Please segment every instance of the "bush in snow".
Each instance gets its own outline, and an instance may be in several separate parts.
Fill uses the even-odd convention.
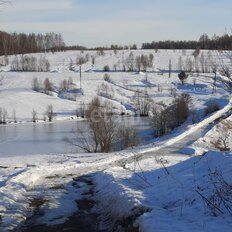
[[[37,119],[37,113],[33,108],[32,115],[32,122],[35,123]]]
[[[184,84],[186,81],[188,77],[188,76],[185,71],[181,71],[178,75],[179,78],[182,84]]]
[[[63,80],[60,84],[59,91],[67,91],[69,89],[68,82],[67,80]]]
[[[110,79],[110,75],[108,74],[104,74],[104,80],[108,82],[112,81]]]
[[[227,214],[231,216],[232,216],[232,185],[231,181],[230,181],[224,177],[221,170],[209,168],[207,188],[204,186],[197,186],[196,192],[197,192],[213,216],[225,215]]]
[[[86,58],[83,56],[78,56],[76,59],[76,64],[78,65],[82,65],[87,62]]]
[[[38,80],[38,78],[34,78],[32,82],[32,89],[35,91],[37,91],[41,90],[41,84]]]
[[[46,94],[49,94],[50,91],[53,91],[53,83],[51,82],[50,81],[47,77],[44,81],[43,86],[44,84],[44,90]]]
[[[0,108],[0,124],[6,124],[6,118],[8,114],[6,110],[2,108]]]
[[[98,95],[106,98],[112,99],[114,95],[114,91],[107,83],[103,83],[99,86],[98,87]]]
[[[16,111],[14,109],[12,112],[12,116],[14,123],[17,123]]]
[[[215,138],[211,143],[214,147],[215,148],[221,151],[230,151],[232,148],[232,144],[230,142],[232,138],[232,121],[228,120],[223,120],[225,121],[222,121],[219,127],[219,133],[218,137]]]
[[[108,72],[110,71],[110,69],[109,65],[105,65],[103,68],[103,71]]]
[[[137,140],[136,139],[137,134],[135,130],[127,126],[120,127],[120,123],[117,119],[113,113],[113,109],[112,105],[106,104],[101,103],[98,97],[95,97],[90,103],[84,113],[87,119],[89,127],[89,132],[83,131],[80,130],[79,127],[77,133],[83,137],[74,143],[72,142],[70,143],[82,149],[87,152],[110,152],[116,144],[122,148],[135,145]],[[77,116],[79,116],[78,110],[76,110]],[[88,135],[85,134],[88,133]]]
[[[231,74],[230,70],[228,66],[224,67],[222,67],[220,71],[221,75],[225,76],[229,78],[230,78]]]
[[[137,90],[134,95],[133,100],[134,106],[137,111],[138,112],[140,116],[148,116],[151,106],[152,100],[149,95],[147,91],[139,91]]]
[[[156,136],[161,136],[169,132],[175,128],[179,126],[186,120],[190,113],[191,97],[187,94],[182,94],[182,95],[174,99],[171,105],[165,108],[162,106],[156,105],[153,109],[153,113],[152,122],[153,126]]]
[[[48,105],[46,111],[46,115],[48,118],[48,119],[50,123],[53,119],[55,115],[54,116],[53,107],[50,103],[50,105]]]

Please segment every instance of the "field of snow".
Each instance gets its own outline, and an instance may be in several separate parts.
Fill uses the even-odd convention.
[[[135,222],[141,232],[149,232],[160,231],[164,232],[171,231],[209,231],[213,232],[224,231],[230,231],[232,224],[231,216],[232,198],[231,191],[232,153],[225,154],[217,152],[210,152],[202,157],[197,156],[192,158],[181,156],[161,156],[134,162],[124,167],[113,167],[98,174],[95,178],[97,189],[97,196],[102,214],[107,218],[113,218],[111,228],[114,226],[114,221],[119,220],[134,214],[140,216]],[[219,194],[224,194],[225,200]],[[228,189],[224,186],[228,184]]]
[[[56,120],[75,118],[75,110],[90,101],[95,96],[99,94],[99,86],[103,83],[109,85],[110,97],[100,97],[104,101],[110,101],[113,105],[116,112],[134,114],[133,97],[136,90],[147,90],[154,102],[167,105],[174,99],[170,89],[175,89],[177,93],[188,93],[192,96],[193,106],[201,121],[206,105],[212,100],[216,101],[222,109],[205,117],[202,121],[193,124],[190,119],[181,127],[177,129],[172,133],[154,141],[154,143],[140,147],[107,154],[76,154],[54,155],[22,156],[12,158],[0,157],[0,230],[4,232],[14,229],[35,213],[38,206],[42,209],[43,214],[36,217],[36,223],[52,225],[62,223],[77,210],[75,201],[82,198],[88,187],[84,184],[76,180],[83,175],[90,174],[94,184],[94,198],[98,202],[97,209],[101,214],[103,221],[106,220],[108,228],[115,228],[115,222],[137,214],[134,223],[143,232],[166,231],[230,231],[232,224],[231,218],[232,184],[230,179],[232,171],[232,153],[228,151],[222,152],[212,147],[211,139],[219,138],[223,131],[223,121],[217,121],[232,109],[232,99],[224,83],[220,81],[222,77],[217,73],[217,92],[212,94],[214,74],[210,73],[190,74],[186,84],[182,85],[178,78],[178,72],[173,72],[169,80],[167,69],[171,58],[173,70],[177,69],[179,56],[184,59],[192,58],[192,51],[132,51],[137,55],[154,53],[154,67],[146,73],[140,72],[124,72],[120,71],[124,59],[129,55],[130,51],[120,51],[116,54],[112,51],[107,51],[104,56],[99,56],[95,51],[87,52],[90,56],[96,56],[95,65],[88,62],[82,66],[82,81],[83,95],[77,94],[76,101],[64,99],[54,91],[50,96],[32,90],[32,81],[36,76],[41,83],[47,77],[58,88],[62,80],[72,78],[74,83],[74,89],[78,89],[80,85],[79,80],[78,66],[74,64],[73,71],[69,71],[70,59],[74,61],[81,54],[77,51],[45,54],[51,65],[51,72],[9,72],[9,66],[0,66],[0,108],[6,109],[8,113],[7,121],[13,121],[13,111],[15,111],[17,120],[23,122],[31,122],[33,108],[38,112],[39,120],[43,118],[47,105],[52,104],[56,115]],[[112,71],[116,63],[119,70],[109,72],[110,82],[104,81],[103,67],[108,64]],[[222,56],[225,63],[230,62],[225,53],[212,52],[211,56],[216,60]],[[231,149],[231,132],[228,142]],[[217,191],[223,189],[222,196]],[[231,115],[227,120],[231,122]],[[194,154],[200,156],[190,156]]]
[[[173,72],[169,80],[167,72],[170,58],[172,61],[172,70],[178,70],[178,59],[181,57],[183,65],[189,60],[193,61],[193,51],[187,49],[185,52],[176,50],[172,51],[162,50],[156,52],[152,50],[138,50],[132,51],[135,57],[139,55],[148,55],[152,53],[154,57],[152,68],[148,68],[148,73],[138,72],[123,72],[123,66],[127,61],[131,51],[119,51],[115,55],[113,51],[106,51],[104,55],[100,55],[95,51],[89,51],[81,52],[75,51],[41,54],[31,54],[36,57],[45,56],[50,63],[50,72],[10,72],[10,65],[15,56],[9,57],[9,66],[0,66],[0,108],[7,110],[7,116],[8,122],[13,121],[15,113],[17,121],[28,122],[32,120],[32,111],[35,110],[38,114],[38,118],[42,120],[48,105],[52,104],[56,115],[55,120],[64,119],[76,118],[75,113],[76,110],[89,103],[94,96],[99,95],[99,89],[103,82],[106,87],[107,96],[101,95],[101,100],[111,102],[117,113],[134,113],[133,99],[134,92],[138,90],[147,90],[151,98],[157,103],[163,102],[166,106],[173,100],[173,90],[178,94],[184,92],[190,94],[193,100],[194,108],[198,111],[205,108],[206,103],[211,99],[219,100],[220,105],[225,105],[228,99],[228,93],[222,88],[224,87],[220,82],[220,78],[218,75],[217,92],[211,95],[214,79],[213,81],[214,74],[210,73],[197,75],[195,74],[190,75],[185,85],[181,85],[177,72]],[[53,84],[56,90],[49,95],[38,92],[32,91],[32,82],[35,77],[42,83],[47,77]],[[74,81],[71,93],[66,93],[66,98],[73,94],[75,101],[63,99],[65,94],[58,94],[58,90],[61,82],[70,78]],[[76,60],[79,56],[85,57],[89,57],[89,61],[82,65],[82,87],[84,94],[81,95],[78,90],[80,88],[79,73],[79,66],[75,64]],[[226,64],[230,62],[224,53],[215,52],[210,52],[211,60],[217,61],[222,60]],[[105,65],[108,65],[112,71],[108,73],[110,76],[110,82],[104,81],[104,74],[103,70]],[[205,58],[209,56],[209,51],[203,51]],[[91,64],[91,57],[95,57],[95,63]],[[72,59],[72,71],[70,71],[70,63]],[[218,59],[221,55],[224,59]]]

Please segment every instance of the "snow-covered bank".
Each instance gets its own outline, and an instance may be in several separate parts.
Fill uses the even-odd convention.
[[[195,157],[188,159],[182,156],[178,157],[168,156],[142,160],[123,167],[114,167],[106,170],[98,175],[95,179],[97,186],[97,198],[103,206],[101,209],[103,214],[110,219],[121,220],[133,214],[135,209],[139,207],[150,209],[150,212],[145,213],[136,220],[135,224],[139,226],[139,231],[145,232],[164,231],[208,231],[212,232],[225,231],[229,231],[232,225],[231,215],[232,185],[231,181],[232,165],[232,153],[225,154],[217,152],[210,152],[202,157]]]

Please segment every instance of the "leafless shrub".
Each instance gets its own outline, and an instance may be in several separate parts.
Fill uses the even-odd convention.
[[[16,110],[13,110],[12,112],[12,116],[14,123],[17,123]]]
[[[187,94],[183,94],[178,97],[174,99],[171,105],[165,108],[159,105],[155,105],[153,108],[153,112],[152,123],[156,136],[161,136],[169,132],[175,128],[179,126],[186,120],[190,113],[191,97]]]
[[[112,106],[107,106],[101,103],[98,97],[95,97],[90,103],[85,111],[85,115],[88,121],[89,131],[85,132],[78,128],[77,131],[80,137],[79,141],[68,141],[73,145],[87,152],[110,152],[116,144],[122,143],[123,148],[136,144],[136,134],[135,130],[130,129],[124,126],[124,129],[120,128],[119,123],[116,116],[112,113]]]
[[[211,144],[217,149],[221,151],[229,151],[231,150],[230,145],[230,135],[232,132],[232,122],[229,120],[225,120],[221,122],[219,137],[210,142],[212,143]]]
[[[35,77],[32,82],[32,89],[35,91],[40,91],[41,87],[41,83],[37,80],[39,79]]]
[[[6,109],[2,108],[0,108],[0,124],[6,124],[6,118],[8,114]]]
[[[147,91],[141,91],[137,90],[134,95],[133,100],[134,106],[137,111],[138,112],[140,116],[148,116],[151,108],[152,99],[150,97]]]
[[[46,111],[46,115],[48,118],[49,122],[52,122],[55,115],[54,116],[53,107],[50,103],[50,105],[48,105]]]
[[[91,56],[91,62],[93,66],[95,63],[96,57],[95,56]]]
[[[67,80],[63,80],[60,84],[59,90],[62,91],[67,91],[69,88],[68,81]]]
[[[112,87],[108,84],[107,83],[103,83],[99,86],[98,87],[98,95],[106,98],[112,99],[114,95],[114,91]]]
[[[226,77],[230,78],[231,75],[230,70],[228,66],[225,66],[221,68],[220,72],[222,76],[226,76]]]
[[[35,123],[36,123],[37,119],[37,114],[36,110],[33,109],[32,114],[32,122]]]
[[[104,73],[104,80],[108,82],[111,82],[110,77],[110,75],[106,73],[105,75]]]
[[[44,81],[43,86],[44,84],[44,90],[46,94],[49,94],[50,91],[53,91],[53,85],[51,81],[50,83],[50,81],[47,77]]]
[[[217,216],[228,213],[231,217],[232,215],[232,184],[227,181],[220,170],[213,170],[209,169],[209,175],[208,173],[209,182],[207,190],[202,186],[197,186],[196,192],[198,193],[207,206],[211,213],[215,216]]]
[[[83,56],[81,55],[76,58],[76,63],[77,65],[81,65],[87,62],[86,58]]]

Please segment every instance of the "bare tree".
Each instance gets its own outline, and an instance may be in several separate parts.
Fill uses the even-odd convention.
[[[46,80],[45,78],[43,85],[44,83],[44,89],[46,94],[49,94],[50,91],[53,91],[53,86],[52,81],[51,83],[47,77]]]
[[[141,56],[137,56],[135,60],[136,66],[136,67],[139,73],[141,70]]]
[[[41,87],[41,85],[39,81],[38,82],[38,78],[35,77],[32,82],[32,89],[35,91],[39,91]]]
[[[135,93],[133,98],[134,104],[135,109],[137,110],[140,116],[148,116],[151,106],[152,101],[147,91],[141,91],[137,90]]]
[[[3,110],[4,109],[0,108],[0,124],[4,123],[2,121]]]
[[[36,110],[33,109],[32,114],[32,121],[34,124],[37,120],[37,114]]]
[[[121,128],[118,121],[116,116],[112,113],[112,106],[103,104],[100,101],[98,97],[95,97],[90,103],[87,108],[85,112],[86,117],[88,122],[89,130],[88,132],[84,131],[79,128],[76,130],[81,138],[78,139],[79,142],[72,142],[70,143],[87,152],[110,152],[113,148],[115,146],[119,143],[123,148],[129,146],[133,146],[135,143],[135,134],[131,128],[125,129],[128,127]]]
[[[53,119],[55,115],[54,116],[53,107],[51,103],[49,106],[48,104],[46,111],[46,115],[48,118],[48,119],[50,123]]]
[[[12,113],[12,114],[14,122],[15,123],[17,123],[16,111],[14,109]]]
[[[128,71],[133,71],[134,69],[134,54],[135,53],[131,52],[130,53],[126,60],[126,64]]]
[[[115,141],[116,137],[116,124],[115,117],[112,112],[108,111],[106,112],[104,111],[104,107],[100,102],[100,101],[97,97],[92,100],[86,112],[86,114],[92,134],[94,138],[95,144],[95,148],[98,149],[98,145],[100,147],[100,151],[103,152],[109,152],[112,148],[113,142]]]
[[[3,109],[2,118],[2,123],[5,124],[6,124],[6,118],[8,114],[7,110]]]
[[[189,108],[191,104],[191,97],[187,94],[182,94],[182,95],[174,99],[173,103],[170,106],[166,107],[158,105],[153,106],[153,111],[152,124],[156,135],[159,136],[163,135],[167,133],[177,127],[181,125],[186,119],[189,115],[190,111]]]

